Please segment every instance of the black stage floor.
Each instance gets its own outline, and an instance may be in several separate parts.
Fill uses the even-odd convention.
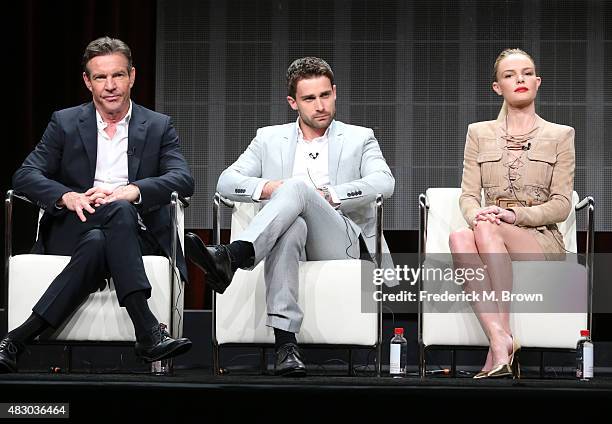
[[[370,376],[351,377],[312,372],[308,377],[298,379],[240,373],[214,377],[209,369],[176,369],[173,376],[157,376],[140,373],[125,374],[79,374],[24,373],[0,375],[0,402],[69,402],[71,418],[120,418],[128,414],[153,414],[161,418],[174,416],[178,412],[183,416],[215,417],[222,422],[244,416],[257,422],[273,413],[292,413],[299,411],[298,421],[325,416],[342,411],[342,415],[358,419],[369,413],[393,409],[397,405],[403,410],[417,411],[421,408],[433,409],[438,416],[456,414],[471,405],[519,405],[543,412],[556,410],[564,414],[581,410],[579,405],[587,405],[590,411],[599,407],[608,409],[612,398],[612,375],[602,375],[588,382],[578,381],[568,376],[542,379],[534,378],[491,380],[474,380],[469,377],[428,376],[424,380],[412,375],[401,379]]]

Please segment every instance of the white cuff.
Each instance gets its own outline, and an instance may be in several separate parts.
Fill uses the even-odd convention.
[[[327,187],[330,194],[332,200],[334,204],[332,205],[337,208],[341,203],[341,201],[333,187],[329,186]]]
[[[255,190],[252,196],[251,197],[253,201],[258,202],[260,201],[261,194],[265,185],[265,184],[269,182],[269,180],[262,180],[258,185]]]
[[[142,202],[142,196],[140,192],[139,191],[139,196],[137,200],[133,202],[131,202],[135,205],[140,205]]]

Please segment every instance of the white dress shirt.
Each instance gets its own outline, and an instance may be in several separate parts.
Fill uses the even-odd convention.
[[[305,140],[298,122],[297,129],[298,135],[293,167],[292,178],[296,178],[301,180],[314,189],[330,185],[328,168],[329,158],[329,141],[328,137],[329,127],[321,137],[317,137],[309,141]]]
[[[128,160],[127,156],[128,142],[128,134],[129,122],[131,117],[132,105],[130,100],[130,107],[125,117],[116,124],[116,131],[111,139],[105,131],[108,125],[102,118],[96,109],[97,137],[97,151],[96,168],[93,187],[101,187],[113,190],[120,186],[127,185],[129,181],[128,176]]]

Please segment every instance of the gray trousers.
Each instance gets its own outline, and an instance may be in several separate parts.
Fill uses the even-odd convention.
[[[290,179],[284,182],[273,194],[268,202],[253,219],[247,229],[240,235],[239,240],[251,242],[255,253],[255,265],[265,258],[265,273],[267,313],[267,325],[276,328],[295,333],[299,332],[304,314],[298,305],[299,283],[299,260],[320,260],[359,259],[360,255],[359,234],[355,233],[347,218],[332,207],[320,194],[300,180]]]

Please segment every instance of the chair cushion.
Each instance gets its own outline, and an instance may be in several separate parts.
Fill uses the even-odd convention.
[[[105,289],[91,294],[85,301],[50,338],[59,340],[86,341],[135,341],[133,326],[125,308],[119,306],[112,281]],[[70,257],[66,256],[24,254],[10,257],[9,268],[8,329],[11,330],[24,322],[29,317],[32,308],[52,281],[69,262]],[[143,256],[146,273],[152,287],[152,295],[148,302],[152,312],[160,322],[169,323],[171,307],[171,293],[168,258],[157,256]]]
[[[512,302],[511,328],[523,347],[558,348],[575,348],[581,330],[586,329],[587,321],[586,307],[587,303],[587,277],[585,267],[572,261],[564,262],[529,261],[529,262],[513,262],[513,293],[527,293],[542,294],[544,302],[540,304],[533,302]],[[439,302],[423,304],[424,311],[422,319],[423,343],[427,346],[438,345],[485,346],[489,344],[487,338],[470,306],[465,302]],[[461,293],[461,287],[451,283],[446,285],[451,292]],[[540,278],[534,279],[537,274]]]
[[[305,312],[301,330],[297,335],[298,343],[337,344],[372,346],[377,342],[377,313],[362,313],[362,297],[361,276],[362,268],[371,275],[373,263],[356,260],[332,260],[300,262],[300,273],[299,306]],[[238,270],[231,284],[223,295],[216,295],[216,336],[219,344],[236,343],[274,343],[273,330],[265,325],[267,316],[265,298],[264,261],[251,271]]]

